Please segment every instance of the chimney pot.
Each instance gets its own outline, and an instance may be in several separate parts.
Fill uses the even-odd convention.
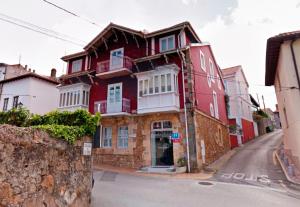
[[[51,70],[51,78],[56,78],[56,70],[57,69],[53,68]]]
[[[35,72],[34,68],[32,72],[35,73]]]
[[[25,65],[25,69],[26,71],[28,66],[26,65]]]
[[[30,69],[29,67],[28,72],[31,72],[31,68]]]

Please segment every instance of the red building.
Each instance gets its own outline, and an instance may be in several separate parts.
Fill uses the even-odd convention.
[[[94,162],[100,164],[107,164],[137,168],[144,166],[176,166],[179,159],[183,157],[188,161],[188,168],[193,170],[199,168],[204,164],[213,162],[230,148],[228,135],[224,85],[221,77],[221,73],[209,44],[202,42],[188,21],[150,33],[142,32],[111,23],[80,52],[61,58],[69,64],[67,74],[61,77],[62,83],[59,87],[60,91],[60,101],[59,105],[61,110],[74,110],[80,108],[86,108],[92,113],[101,112],[101,125],[96,137],[95,142],[98,148],[94,150],[95,157]]]

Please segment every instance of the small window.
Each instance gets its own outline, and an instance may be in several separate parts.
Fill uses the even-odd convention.
[[[202,51],[200,49],[200,65],[202,70],[205,71],[206,71],[205,57]]]
[[[161,38],[160,39],[160,52],[162,52],[170,50],[175,49],[175,35],[172,35],[167,37]]]
[[[161,129],[162,127],[161,123],[162,124],[161,122],[154,122],[152,126],[153,129]]]
[[[213,63],[211,59],[209,59],[209,65],[210,69],[211,81],[214,82],[215,82],[214,67]]]
[[[3,109],[3,111],[7,111],[8,107],[9,98],[4,98]]]
[[[112,127],[104,127],[103,130],[102,137],[103,141],[102,144],[103,142],[103,147],[112,147]]]
[[[166,90],[166,86],[165,75],[161,75],[161,92],[165,92]]]
[[[143,80],[140,80],[139,83],[139,96],[142,97],[143,93]]]
[[[149,94],[153,94],[153,77],[150,77],[149,82]]]
[[[170,91],[172,91],[171,80],[171,74],[167,74],[167,89],[168,93]]]
[[[78,59],[80,60],[76,60],[72,62],[72,72],[77,72],[81,71],[82,67],[82,59]]]
[[[18,102],[19,96],[14,96],[13,99],[13,108],[17,108],[18,106]]]
[[[208,86],[211,87],[211,77],[208,73],[207,75],[207,78]]]
[[[212,103],[210,103],[210,110],[211,116],[215,117],[214,116],[214,108]]]
[[[155,93],[159,93],[159,76],[155,76],[154,78],[155,92]]]
[[[128,126],[122,126],[118,128],[118,148],[128,148]]]

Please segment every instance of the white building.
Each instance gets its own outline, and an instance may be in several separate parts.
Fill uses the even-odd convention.
[[[55,77],[56,72],[55,69],[52,69],[51,74],[52,76],[50,77],[39,75],[33,72],[29,72],[18,76],[0,81],[0,83],[2,86],[2,92],[0,100],[0,110],[5,111],[9,110],[20,105],[30,110],[31,113],[38,114],[43,114],[51,111],[56,109],[59,97],[58,90],[56,87],[59,84]]]
[[[294,164],[300,169],[300,112],[299,108],[300,102],[300,30],[295,32],[290,32],[277,35],[268,39],[267,43],[266,60],[266,64],[265,85],[270,86],[274,85],[278,103],[278,107],[284,136],[284,148],[286,153]]]

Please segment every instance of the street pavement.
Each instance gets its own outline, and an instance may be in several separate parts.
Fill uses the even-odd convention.
[[[273,158],[273,152],[280,142],[282,135],[280,130],[276,132],[260,137],[248,143],[243,147],[240,148],[237,152],[228,162],[214,177],[205,181],[201,180],[181,179],[141,176],[105,171],[94,171],[95,184],[92,195],[92,207],[148,207],[178,207],[186,206],[193,207],[205,206],[220,207],[236,207],[234,206],[251,207],[278,207],[287,207],[300,206],[300,191],[289,191],[289,183],[285,178],[279,166]]]

